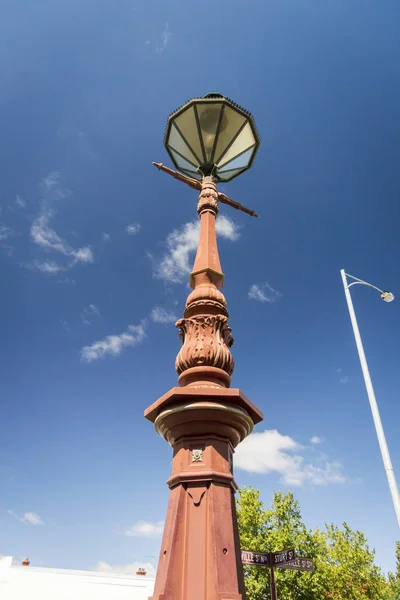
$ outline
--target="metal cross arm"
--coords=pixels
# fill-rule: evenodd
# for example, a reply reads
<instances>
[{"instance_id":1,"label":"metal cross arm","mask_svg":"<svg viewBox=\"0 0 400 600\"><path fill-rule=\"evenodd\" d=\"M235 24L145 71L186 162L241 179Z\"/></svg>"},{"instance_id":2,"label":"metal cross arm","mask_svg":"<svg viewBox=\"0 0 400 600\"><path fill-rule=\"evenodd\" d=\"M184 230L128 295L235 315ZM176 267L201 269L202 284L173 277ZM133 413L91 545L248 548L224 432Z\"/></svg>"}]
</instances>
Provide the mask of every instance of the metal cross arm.
<instances>
[{"instance_id":1,"label":"metal cross arm","mask_svg":"<svg viewBox=\"0 0 400 600\"><path fill-rule=\"evenodd\" d=\"M201 182L183 175L178 172L171 169L165 166L161 163L152 162L152 164L160 170L163 171L192 188L200 191L202 188L202 184ZM251 216L258 217L258 214L254 211L244 206L228 197L227 195L221 192L217 192L218 194L218 201L222 203L230 206L247 214Z\"/></svg>"},{"instance_id":2,"label":"metal cross arm","mask_svg":"<svg viewBox=\"0 0 400 600\"><path fill-rule=\"evenodd\" d=\"M224 204L226 204L238 210L240 210L251 216L258 217L258 214L254 211L245 207L239 203L231 199L224 194L220 192L218 192L218 201Z\"/></svg>"}]
</instances>

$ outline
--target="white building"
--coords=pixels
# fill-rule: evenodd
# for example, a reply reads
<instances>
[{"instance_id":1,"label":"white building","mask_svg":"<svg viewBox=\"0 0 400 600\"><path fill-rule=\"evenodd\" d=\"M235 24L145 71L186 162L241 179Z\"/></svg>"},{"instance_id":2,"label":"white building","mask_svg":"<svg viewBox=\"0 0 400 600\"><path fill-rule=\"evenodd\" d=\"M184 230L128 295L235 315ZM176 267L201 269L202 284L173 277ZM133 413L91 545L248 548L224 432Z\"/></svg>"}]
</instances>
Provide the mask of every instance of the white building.
<instances>
[{"instance_id":1,"label":"white building","mask_svg":"<svg viewBox=\"0 0 400 600\"><path fill-rule=\"evenodd\" d=\"M0 596L1 600L114 600L147 600L152 596L154 585L154 577L148 577L142 569L135 575L79 571L36 567L13 565L11 557L0 558Z\"/></svg>"}]
</instances>

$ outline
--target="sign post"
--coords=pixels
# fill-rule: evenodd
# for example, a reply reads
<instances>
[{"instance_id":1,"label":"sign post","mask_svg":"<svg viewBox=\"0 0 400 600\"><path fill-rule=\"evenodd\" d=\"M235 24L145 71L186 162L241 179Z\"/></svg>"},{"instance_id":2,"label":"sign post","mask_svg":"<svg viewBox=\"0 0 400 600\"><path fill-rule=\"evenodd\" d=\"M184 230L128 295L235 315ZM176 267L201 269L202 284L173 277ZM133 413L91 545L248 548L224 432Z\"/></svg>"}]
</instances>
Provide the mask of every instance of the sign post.
<instances>
[{"instance_id":1,"label":"sign post","mask_svg":"<svg viewBox=\"0 0 400 600\"><path fill-rule=\"evenodd\" d=\"M277 600L277 594L275 576L275 568L283 565L289 561L293 561L296 557L296 552L294 548L290 548L282 551L270 553L270 592L271 600Z\"/></svg>"},{"instance_id":2,"label":"sign post","mask_svg":"<svg viewBox=\"0 0 400 600\"><path fill-rule=\"evenodd\" d=\"M275 573L274 566L271 565L270 570L270 596L271 600L278 600L277 597L277 593L275 577Z\"/></svg>"},{"instance_id":3,"label":"sign post","mask_svg":"<svg viewBox=\"0 0 400 600\"><path fill-rule=\"evenodd\" d=\"M278 600L276 587L275 574L275 568L305 571L312 572L316 569L313 560L309 558L304 558L296 557L296 552L294 548L289 549L278 552L268 552L270 553L241 550L242 563L246 565L259 566L264 566L270 568L270 596L271 600Z\"/></svg>"}]
</instances>

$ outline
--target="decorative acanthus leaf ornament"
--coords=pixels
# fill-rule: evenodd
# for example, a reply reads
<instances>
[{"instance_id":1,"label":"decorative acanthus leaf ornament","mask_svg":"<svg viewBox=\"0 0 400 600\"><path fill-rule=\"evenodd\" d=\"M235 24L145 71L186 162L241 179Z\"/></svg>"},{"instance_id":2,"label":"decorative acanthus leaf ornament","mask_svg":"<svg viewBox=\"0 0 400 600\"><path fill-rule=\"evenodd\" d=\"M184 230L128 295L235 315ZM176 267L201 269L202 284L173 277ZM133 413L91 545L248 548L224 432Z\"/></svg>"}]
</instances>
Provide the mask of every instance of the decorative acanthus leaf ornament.
<instances>
[{"instance_id":1,"label":"decorative acanthus leaf ornament","mask_svg":"<svg viewBox=\"0 0 400 600\"><path fill-rule=\"evenodd\" d=\"M208 186L204 185L199 195L197 209L199 216L203 210L210 210L216 215L218 212L218 194L214 185L210 182Z\"/></svg>"},{"instance_id":2,"label":"decorative acanthus leaf ornament","mask_svg":"<svg viewBox=\"0 0 400 600\"><path fill-rule=\"evenodd\" d=\"M176 325L178 327L180 336L182 343L182 347L176 359L176 369L179 374L190 368L206 366L219 368L231 375L234 368L234 361L230 349L234 341L228 323L228 317L218 314L210 316L196 316L189 318L184 318L179 320Z\"/></svg>"}]
</instances>

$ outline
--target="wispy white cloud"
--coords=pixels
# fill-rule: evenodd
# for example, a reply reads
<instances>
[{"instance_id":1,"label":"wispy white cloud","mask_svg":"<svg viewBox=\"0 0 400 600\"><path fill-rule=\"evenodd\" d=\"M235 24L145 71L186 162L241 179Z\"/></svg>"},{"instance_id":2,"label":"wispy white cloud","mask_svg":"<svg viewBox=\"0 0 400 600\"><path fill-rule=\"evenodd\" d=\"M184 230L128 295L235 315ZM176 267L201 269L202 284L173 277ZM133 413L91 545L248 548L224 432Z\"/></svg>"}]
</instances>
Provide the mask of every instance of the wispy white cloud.
<instances>
[{"instance_id":1,"label":"wispy white cloud","mask_svg":"<svg viewBox=\"0 0 400 600\"><path fill-rule=\"evenodd\" d=\"M265 430L264 432L252 434L242 442L236 451L235 458L235 467L250 472L264 474L279 473L281 482L286 485L299 487L306 484L319 485L326 485L332 483L344 483L346 479L342 472L342 465L336 461L328 461L325 456L321 456L312 463L305 460L304 455L304 448L291 437L281 434L276 430Z\"/></svg>"},{"instance_id":2,"label":"wispy white cloud","mask_svg":"<svg viewBox=\"0 0 400 600\"><path fill-rule=\"evenodd\" d=\"M51 212L40 216L33 222L30 233L34 243L44 248L53 249L64 254L69 252L68 246L66 244L55 231L49 228L48 224L51 217Z\"/></svg>"},{"instance_id":3,"label":"wispy white cloud","mask_svg":"<svg viewBox=\"0 0 400 600\"><path fill-rule=\"evenodd\" d=\"M199 236L199 221L193 221L184 224L181 228L172 231L168 236L165 243L166 251L162 258L157 260L152 257L153 263L153 268L155 277L166 280L173 283L181 283L191 270L191 262L193 255L197 248ZM235 223L228 217L221 215L216 222L216 228L217 236L231 241L235 241L240 237L239 229Z\"/></svg>"},{"instance_id":4,"label":"wispy white cloud","mask_svg":"<svg viewBox=\"0 0 400 600\"><path fill-rule=\"evenodd\" d=\"M143 521L139 521L126 528L121 534L128 537L158 537L162 535L164 528L164 521L151 522Z\"/></svg>"},{"instance_id":5,"label":"wispy white cloud","mask_svg":"<svg viewBox=\"0 0 400 600\"><path fill-rule=\"evenodd\" d=\"M129 235L136 235L141 229L141 225L138 223L132 223L126 227L126 231L128 234Z\"/></svg>"},{"instance_id":6,"label":"wispy white cloud","mask_svg":"<svg viewBox=\"0 0 400 600\"><path fill-rule=\"evenodd\" d=\"M156 44L156 52L160 54L164 52L168 46L170 38L171 38L172 34L172 32L170 31L168 22L166 22L163 29L161 34L160 39Z\"/></svg>"},{"instance_id":7,"label":"wispy white cloud","mask_svg":"<svg viewBox=\"0 0 400 600\"><path fill-rule=\"evenodd\" d=\"M316 445L321 444L322 441L320 437L316 436L313 436L310 440L311 444Z\"/></svg>"},{"instance_id":8,"label":"wispy white cloud","mask_svg":"<svg viewBox=\"0 0 400 600\"><path fill-rule=\"evenodd\" d=\"M90 363L91 362L103 358L108 355L117 356L121 354L123 350L129 347L137 345L142 342L146 335L145 330L145 321L142 321L138 326L129 325L126 332L118 335L111 335L106 337L102 340L97 341L92 344L81 349L81 361Z\"/></svg>"},{"instance_id":9,"label":"wispy white cloud","mask_svg":"<svg viewBox=\"0 0 400 600\"><path fill-rule=\"evenodd\" d=\"M155 307L151 313L151 318L153 322L162 324L166 324L175 323L177 320L177 316L174 314L165 310L164 308L160 307Z\"/></svg>"},{"instance_id":10,"label":"wispy white cloud","mask_svg":"<svg viewBox=\"0 0 400 600\"><path fill-rule=\"evenodd\" d=\"M81 318L82 322L86 325L92 325L92 322L94 318L99 318L101 315L99 309L95 305L91 304L90 305L82 310L81 314Z\"/></svg>"},{"instance_id":11,"label":"wispy white cloud","mask_svg":"<svg viewBox=\"0 0 400 600\"><path fill-rule=\"evenodd\" d=\"M14 201L17 206L21 208L27 207L26 206L26 201L24 201L17 193Z\"/></svg>"},{"instance_id":12,"label":"wispy white cloud","mask_svg":"<svg viewBox=\"0 0 400 600\"><path fill-rule=\"evenodd\" d=\"M59 264L53 261L45 260L43 261L36 259L31 262L23 265L24 266L32 270L36 270L50 275L55 275L67 269Z\"/></svg>"},{"instance_id":13,"label":"wispy white cloud","mask_svg":"<svg viewBox=\"0 0 400 600\"><path fill-rule=\"evenodd\" d=\"M44 523L42 519L37 513L33 512L27 512L22 516L17 515L13 510L8 510L7 512L19 521L27 525L34 525L32 526L44 525Z\"/></svg>"},{"instance_id":14,"label":"wispy white cloud","mask_svg":"<svg viewBox=\"0 0 400 600\"><path fill-rule=\"evenodd\" d=\"M58 280L57 279L57 283L65 284L67 285L74 286L76 285L76 281L73 279L66 277L65 277Z\"/></svg>"},{"instance_id":15,"label":"wispy white cloud","mask_svg":"<svg viewBox=\"0 0 400 600\"><path fill-rule=\"evenodd\" d=\"M33 223L31 227L31 237L33 242L37 245L47 250L53 250L62 254L67 257L72 258L68 266L71 267L79 262L84 263L92 263L94 259L92 251L89 247L83 247L76 250L72 247L52 229L49 227L49 223L53 215L50 211L39 216Z\"/></svg>"},{"instance_id":16,"label":"wispy white cloud","mask_svg":"<svg viewBox=\"0 0 400 600\"><path fill-rule=\"evenodd\" d=\"M39 185L39 189L41 193L42 197L42 204L47 205L47 206L68 196L71 194L71 190L66 187L63 183L62 178L62 174L58 171L52 171L45 177L41 181Z\"/></svg>"},{"instance_id":17,"label":"wispy white cloud","mask_svg":"<svg viewBox=\"0 0 400 600\"><path fill-rule=\"evenodd\" d=\"M56 203L70 194L70 190L63 185L60 172L54 171L42 180L39 186L42 195L41 206L41 212L37 218L33 221L30 231L32 242L47 252L56 252L69 259L61 265L53 261L36 259L29 264L24 266L52 275L70 269L78 263L88 264L94 261L93 253L90 247L86 246L77 249L73 247L53 229L49 226L56 213Z\"/></svg>"},{"instance_id":18,"label":"wispy white cloud","mask_svg":"<svg viewBox=\"0 0 400 600\"><path fill-rule=\"evenodd\" d=\"M110 241L111 237L112 236L108 233L104 232L102 234L102 240L107 242Z\"/></svg>"},{"instance_id":19,"label":"wispy white cloud","mask_svg":"<svg viewBox=\"0 0 400 600\"><path fill-rule=\"evenodd\" d=\"M155 577L156 571L154 565L148 562L134 562L129 564L121 565L111 565L105 561L99 561L96 566L90 569L90 570L103 573L128 574L133 575L137 572L139 568L144 568L148 576Z\"/></svg>"},{"instance_id":20,"label":"wispy white cloud","mask_svg":"<svg viewBox=\"0 0 400 600\"><path fill-rule=\"evenodd\" d=\"M281 293L273 288L266 282L259 284L253 284L250 288L248 295L249 298L260 302L274 303L281 298Z\"/></svg>"},{"instance_id":21,"label":"wispy white cloud","mask_svg":"<svg viewBox=\"0 0 400 600\"><path fill-rule=\"evenodd\" d=\"M235 223L232 219L224 215L219 215L216 221L216 230L217 236L231 241L233 242L238 240L240 236L240 229Z\"/></svg>"},{"instance_id":22,"label":"wispy white cloud","mask_svg":"<svg viewBox=\"0 0 400 600\"><path fill-rule=\"evenodd\" d=\"M154 260L154 273L157 278L164 279L174 283L178 283L182 282L184 276L190 272L190 265L189 261L190 257L196 250L199 236L199 225L197 221L187 223L181 228L173 231L168 236L166 240L167 251L159 262Z\"/></svg>"},{"instance_id":23,"label":"wispy white cloud","mask_svg":"<svg viewBox=\"0 0 400 600\"><path fill-rule=\"evenodd\" d=\"M5 225L0 223L0 241L4 241L10 238L13 234L13 230L9 227Z\"/></svg>"},{"instance_id":24,"label":"wispy white cloud","mask_svg":"<svg viewBox=\"0 0 400 600\"><path fill-rule=\"evenodd\" d=\"M90 247L83 247L73 252L74 262L70 265L72 266L78 262L87 263L93 263L94 261L93 253Z\"/></svg>"},{"instance_id":25,"label":"wispy white cloud","mask_svg":"<svg viewBox=\"0 0 400 600\"><path fill-rule=\"evenodd\" d=\"M343 369L342 368L338 368L336 371L339 375L339 382L342 384L346 384L349 382L350 378L349 376L343 373Z\"/></svg>"},{"instance_id":26,"label":"wispy white cloud","mask_svg":"<svg viewBox=\"0 0 400 600\"><path fill-rule=\"evenodd\" d=\"M28 512L24 514L23 522L27 524L33 525L35 526L40 525L44 525L44 523L42 519L37 513L32 512Z\"/></svg>"}]
</instances>

